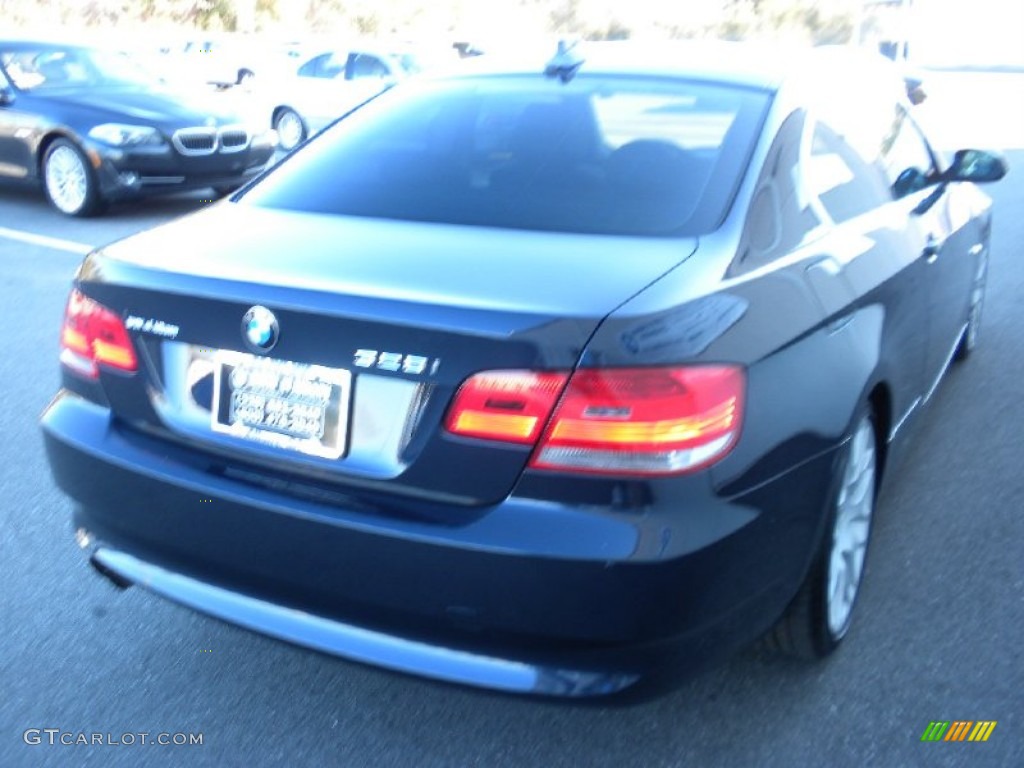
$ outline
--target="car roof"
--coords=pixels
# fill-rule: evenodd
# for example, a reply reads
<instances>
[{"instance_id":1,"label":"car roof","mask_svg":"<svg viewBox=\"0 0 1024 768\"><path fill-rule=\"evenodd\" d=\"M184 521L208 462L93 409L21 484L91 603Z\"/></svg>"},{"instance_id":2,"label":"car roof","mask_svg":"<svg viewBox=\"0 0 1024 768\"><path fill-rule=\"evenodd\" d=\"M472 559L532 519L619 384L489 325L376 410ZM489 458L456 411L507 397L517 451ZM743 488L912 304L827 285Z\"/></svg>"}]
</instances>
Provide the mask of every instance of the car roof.
<instances>
[{"instance_id":1,"label":"car roof","mask_svg":"<svg viewBox=\"0 0 1024 768\"><path fill-rule=\"evenodd\" d=\"M22 49L39 47L44 46L65 45L68 41L61 39L49 39L19 38L0 38L0 46L9 49Z\"/></svg>"},{"instance_id":2,"label":"car roof","mask_svg":"<svg viewBox=\"0 0 1024 768\"><path fill-rule=\"evenodd\" d=\"M582 43L571 49L571 54L583 57L580 73L610 75L638 75L706 80L776 92L788 80L826 79L840 72L849 73L859 67L884 68L888 62L880 55L850 46L787 46L771 43L689 40L657 42L625 41ZM533 47L528 52L490 53L460 63L459 68L445 74L538 74L556 53L556 48L550 46L541 51Z\"/></svg>"},{"instance_id":3,"label":"car roof","mask_svg":"<svg viewBox=\"0 0 1024 768\"><path fill-rule=\"evenodd\" d=\"M69 36L65 37L41 38L16 38L12 37L0 39L0 47L8 51L16 51L35 50L41 48L61 48L90 49L107 47L95 42L87 42L79 37Z\"/></svg>"},{"instance_id":4,"label":"car roof","mask_svg":"<svg viewBox=\"0 0 1024 768\"><path fill-rule=\"evenodd\" d=\"M391 46L374 41L356 41L351 44L335 44L316 48L308 47L301 48L301 57L307 60L326 54L345 56L353 54L373 55L383 57L393 57L416 52L420 50L412 46L399 44Z\"/></svg>"}]
</instances>

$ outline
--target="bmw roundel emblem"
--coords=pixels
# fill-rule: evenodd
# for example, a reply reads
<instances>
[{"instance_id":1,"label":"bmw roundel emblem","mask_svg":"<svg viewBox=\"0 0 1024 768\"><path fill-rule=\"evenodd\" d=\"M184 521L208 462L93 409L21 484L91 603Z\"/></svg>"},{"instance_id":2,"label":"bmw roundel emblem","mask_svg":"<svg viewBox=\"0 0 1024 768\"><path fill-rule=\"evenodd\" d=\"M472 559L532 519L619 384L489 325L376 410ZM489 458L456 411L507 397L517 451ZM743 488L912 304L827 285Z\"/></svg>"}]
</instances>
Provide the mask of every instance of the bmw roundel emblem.
<instances>
[{"instance_id":1,"label":"bmw roundel emblem","mask_svg":"<svg viewBox=\"0 0 1024 768\"><path fill-rule=\"evenodd\" d=\"M256 305L250 308L243 317L242 324L242 334L247 345L254 351L261 353L271 350L277 342L279 335L279 328L277 320L273 313L264 307Z\"/></svg>"}]
</instances>

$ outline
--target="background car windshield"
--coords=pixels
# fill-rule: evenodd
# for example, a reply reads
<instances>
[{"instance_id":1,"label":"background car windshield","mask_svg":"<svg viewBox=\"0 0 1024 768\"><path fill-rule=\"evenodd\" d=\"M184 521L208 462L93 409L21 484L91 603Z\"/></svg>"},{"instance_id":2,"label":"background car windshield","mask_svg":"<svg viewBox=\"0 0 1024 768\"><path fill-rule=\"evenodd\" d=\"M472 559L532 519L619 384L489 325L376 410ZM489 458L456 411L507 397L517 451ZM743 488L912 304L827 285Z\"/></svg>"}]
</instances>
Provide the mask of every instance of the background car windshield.
<instances>
[{"instance_id":1,"label":"background car windshield","mask_svg":"<svg viewBox=\"0 0 1024 768\"><path fill-rule=\"evenodd\" d=\"M45 48L0 52L0 61L11 80L21 90L131 85L153 85L155 78L137 61L122 52L77 48Z\"/></svg>"},{"instance_id":2,"label":"background car windshield","mask_svg":"<svg viewBox=\"0 0 1024 768\"><path fill-rule=\"evenodd\" d=\"M736 87L664 79L579 76L567 84L541 77L488 77L452 79L399 86L358 110L277 169L242 198L248 204L292 210L415 221L568 232L637 235L697 234L714 228L727 210L770 101L768 93Z\"/></svg>"}]
</instances>

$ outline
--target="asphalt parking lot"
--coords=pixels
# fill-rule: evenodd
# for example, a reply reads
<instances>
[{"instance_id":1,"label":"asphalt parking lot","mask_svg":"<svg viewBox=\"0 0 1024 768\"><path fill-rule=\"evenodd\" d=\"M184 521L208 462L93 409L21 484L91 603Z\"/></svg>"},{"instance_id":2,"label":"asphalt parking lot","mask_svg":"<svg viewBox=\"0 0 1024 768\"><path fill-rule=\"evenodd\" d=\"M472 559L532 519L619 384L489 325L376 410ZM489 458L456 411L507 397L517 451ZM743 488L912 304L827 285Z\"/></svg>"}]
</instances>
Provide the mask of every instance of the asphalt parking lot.
<instances>
[{"instance_id":1,"label":"asphalt parking lot","mask_svg":"<svg viewBox=\"0 0 1024 768\"><path fill-rule=\"evenodd\" d=\"M5 436L0 442L0 692L0 766L104 765L317 766L804 766L1024 765L1024 567L1024 405L1024 246L1024 73L937 73L926 114L944 145L997 146L1006 150L1012 173L989 190L996 202L992 261L981 348L967 365L955 367L941 386L907 463L885 486L859 615L844 648L826 664L806 666L744 653L693 678L674 680L662 695L637 701L576 703L525 699L427 682L309 652L205 618L136 589L120 592L91 572L74 543L69 521L70 504L54 487L45 462L36 419L57 386L57 332L69 282L84 250L208 205L202 193L115 208L104 219L68 220L50 211L39 192L16 186L0 186L0 343L0 398ZM986 743L921 743L922 732L934 720L997 721ZM50 745L45 729L122 743ZM177 734L202 734L202 744L174 744Z\"/></svg>"}]
</instances>

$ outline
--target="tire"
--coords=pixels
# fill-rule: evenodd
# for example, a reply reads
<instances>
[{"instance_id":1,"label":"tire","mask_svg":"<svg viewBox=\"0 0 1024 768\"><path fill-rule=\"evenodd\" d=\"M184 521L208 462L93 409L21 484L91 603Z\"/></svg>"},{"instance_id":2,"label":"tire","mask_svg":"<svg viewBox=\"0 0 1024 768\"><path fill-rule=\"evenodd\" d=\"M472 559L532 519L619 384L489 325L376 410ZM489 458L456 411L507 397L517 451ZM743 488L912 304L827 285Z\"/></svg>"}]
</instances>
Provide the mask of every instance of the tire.
<instances>
[{"instance_id":1,"label":"tire","mask_svg":"<svg viewBox=\"0 0 1024 768\"><path fill-rule=\"evenodd\" d=\"M251 70L247 68L240 68L237 73L236 82L235 84L239 86L243 86L251 84L256 74Z\"/></svg>"},{"instance_id":2,"label":"tire","mask_svg":"<svg viewBox=\"0 0 1024 768\"><path fill-rule=\"evenodd\" d=\"M98 213L102 207L95 174L88 160L79 147L67 139L59 138L52 142L45 152L42 164L43 185L47 197L52 206L65 215L77 217L86 217Z\"/></svg>"},{"instance_id":3,"label":"tire","mask_svg":"<svg viewBox=\"0 0 1024 768\"><path fill-rule=\"evenodd\" d=\"M275 116L273 127L278 132L279 146L282 150L290 151L303 142L307 136L307 128L300 115L292 109L286 107L281 109Z\"/></svg>"},{"instance_id":4,"label":"tire","mask_svg":"<svg viewBox=\"0 0 1024 768\"><path fill-rule=\"evenodd\" d=\"M954 361L965 361L972 355L978 344L978 338L986 288L988 261L987 248L980 256L977 270L972 287L968 313L967 323L954 355Z\"/></svg>"},{"instance_id":5,"label":"tire","mask_svg":"<svg viewBox=\"0 0 1024 768\"><path fill-rule=\"evenodd\" d=\"M844 453L837 465L837 474L827 524L818 553L802 586L782 617L761 643L766 649L802 659L821 659L835 651L849 630L863 578L872 528L878 480L878 440L873 417L866 407L859 411L844 447Z\"/></svg>"}]
</instances>

